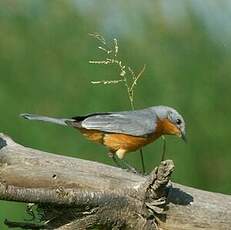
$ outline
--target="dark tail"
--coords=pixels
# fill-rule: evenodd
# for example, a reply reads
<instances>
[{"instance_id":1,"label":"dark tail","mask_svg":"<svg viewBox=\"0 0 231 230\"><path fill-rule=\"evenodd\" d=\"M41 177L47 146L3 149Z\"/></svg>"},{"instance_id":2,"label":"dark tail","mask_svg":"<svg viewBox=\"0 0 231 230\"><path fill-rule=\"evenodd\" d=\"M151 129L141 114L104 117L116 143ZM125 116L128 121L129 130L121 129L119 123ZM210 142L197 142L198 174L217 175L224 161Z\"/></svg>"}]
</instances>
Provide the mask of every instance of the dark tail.
<instances>
[{"instance_id":1,"label":"dark tail","mask_svg":"<svg viewBox=\"0 0 231 230\"><path fill-rule=\"evenodd\" d=\"M25 113L26 114L20 114L20 116L26 119L31 120L35 120L47 122L53 123L65 126L69 126L67 125L75 121L74 119L57 118L50 117L38 115Z\"/></svg>"}]
</instances>

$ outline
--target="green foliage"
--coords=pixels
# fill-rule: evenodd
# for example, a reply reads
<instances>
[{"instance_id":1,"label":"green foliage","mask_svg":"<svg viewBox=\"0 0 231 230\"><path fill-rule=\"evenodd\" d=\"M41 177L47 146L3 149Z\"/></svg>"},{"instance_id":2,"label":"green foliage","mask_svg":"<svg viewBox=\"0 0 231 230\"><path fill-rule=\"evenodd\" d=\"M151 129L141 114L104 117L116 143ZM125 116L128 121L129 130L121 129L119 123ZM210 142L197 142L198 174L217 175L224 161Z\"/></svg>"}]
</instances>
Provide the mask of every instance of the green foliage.
<instances>
[{"instance_id":1,"label":"green foliage","mask_svg":"<svg viewBox=\"0 0 231 230\"><path fill-rule=\"evenodd\" d=\"M96 8L94 3L78 1L5 1L0 2L0 79L1 131L10 135L19 143L43 150L112 164L103 147L88 142L75 130L48 124L36 122L28 122L17 117L20 113L27 112L65 117L100 111L115 111L126 110L130 108L125 89L119 83L110 88L100 84L96 86L89 82L102 79L109 80L118 78L118 71L109 65L90 65L88 61L100 56L95 41L88 36L89 32L97 31L104 35L111 42L115 36L119 41L120 57L127 63L131 64L137 74L145 63L146 69L142 76L142 80L137 84L135 97L136 108L140 108L162 104L174 107L183 114L187 124L188 140L187 145L175 137L167 137L167 157L174 160L176 167L173 178L177 182L203 189L225 193L230 193L231 189L230 178L230 165L231 157L229 148L230 128L230 96L231 74L230 64L231 56L229 44L223 43L221 33L219 38L210 33L201 17L193 11L190 5L186 7L184 20L175 22L164 15L159 1L149 1L141 4L137 1L128 2L120 1L102 6L99 2ZM159 161L161 156L161 139L155 143L144 148L144 156L147 168L151 170ZM6 218L19 218L23 215L21 206L1 202L0 209L0 223ZM128 161L135 166L140 166L139 152L128 155ZM175 4L170 2L170 6Z\"/></svg>"}]
</instances>

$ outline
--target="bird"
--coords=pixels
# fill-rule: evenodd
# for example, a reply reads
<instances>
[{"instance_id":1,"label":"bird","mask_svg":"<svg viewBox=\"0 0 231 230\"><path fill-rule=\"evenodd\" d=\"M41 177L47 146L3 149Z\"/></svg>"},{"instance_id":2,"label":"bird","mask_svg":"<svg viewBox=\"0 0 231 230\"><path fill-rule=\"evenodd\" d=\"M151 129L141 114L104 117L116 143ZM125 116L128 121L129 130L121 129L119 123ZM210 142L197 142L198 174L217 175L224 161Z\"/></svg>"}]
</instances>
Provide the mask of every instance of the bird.
<instances>
[{"instance_id":1,"label":"bird","mask_svg":"<svg viewBox=\"0 0 231 230\"><path fill-rule=\"evenodd\" d=\"M75 116L71 118L57 118L33 114L25 113L19 115L22 117L29 120L35 120L54 123L60 125L72 127L78 130L90 141L104 145L109 150L108 155L115 160L115 155L120 159L124 159L125 155L130 152L133 152L153 142L163 135L174 135L180 137L186 142L185 120L174 108L167 106L159 105L137 110L114 112L105 112L93 113L82 116Z\"/></svg>"}]
</instances>

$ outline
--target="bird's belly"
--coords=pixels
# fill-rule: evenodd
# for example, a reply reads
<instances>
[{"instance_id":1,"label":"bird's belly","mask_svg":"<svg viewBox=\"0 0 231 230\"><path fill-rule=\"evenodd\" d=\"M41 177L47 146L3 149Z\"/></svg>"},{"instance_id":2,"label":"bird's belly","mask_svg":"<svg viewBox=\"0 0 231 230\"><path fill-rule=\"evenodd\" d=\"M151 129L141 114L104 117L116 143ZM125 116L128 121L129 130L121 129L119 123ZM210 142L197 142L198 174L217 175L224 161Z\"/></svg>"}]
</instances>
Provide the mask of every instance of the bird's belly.
<instances>
[{"instance_id":1,"label":"bird's belly","mask_svg":"<svg viewBox=\"0 0 231 230\"><path fill-rule=\"evenodd\" d=\"M127 135L128 134L107 133L95 130L79 129L80 131L88 140L105 145L110 151L110 152L115 153L120 157L118 158L123 158L126 153L129 152L135 151L150 143L154 141L158 138L160 137L161 133L157 132L153 134L143 137Z\"/></svg>"},{"instance_id":2,"label":"bird's belly","mask_svg":"<svg viewBox=\"0 0 231 230\"><path fill-rule=\"evenodd\" d=\"M152 142L159 137L152 135L148 137L140 137L123 134L105 134L103 144L109 148L112 152L116 152L117 150L122 149L126 152L130 152L139 149L145 145L146 145Z\"/></svg>"}]
</instances>

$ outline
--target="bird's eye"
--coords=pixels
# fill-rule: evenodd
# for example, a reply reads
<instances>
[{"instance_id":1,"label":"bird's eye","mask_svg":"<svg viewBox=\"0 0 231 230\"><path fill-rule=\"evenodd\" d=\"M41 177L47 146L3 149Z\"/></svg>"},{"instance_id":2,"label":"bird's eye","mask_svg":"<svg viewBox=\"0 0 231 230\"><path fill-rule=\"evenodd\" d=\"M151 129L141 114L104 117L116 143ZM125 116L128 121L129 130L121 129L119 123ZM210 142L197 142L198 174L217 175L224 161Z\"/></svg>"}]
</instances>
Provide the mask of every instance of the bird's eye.
<instances>
[{"instance_id":1,"label":"bird's eye","mask_svg":"<svg viewBox=\"0 0 231 230\"><path fill-rule=\"evenodd\" d=\"M177 119L176 122L177 125L179 125L183 122L179 119Z\"/></svg>"}]
</instances>

